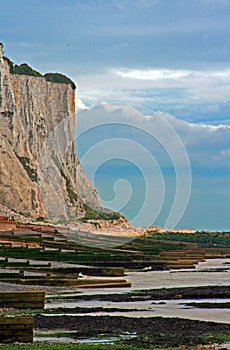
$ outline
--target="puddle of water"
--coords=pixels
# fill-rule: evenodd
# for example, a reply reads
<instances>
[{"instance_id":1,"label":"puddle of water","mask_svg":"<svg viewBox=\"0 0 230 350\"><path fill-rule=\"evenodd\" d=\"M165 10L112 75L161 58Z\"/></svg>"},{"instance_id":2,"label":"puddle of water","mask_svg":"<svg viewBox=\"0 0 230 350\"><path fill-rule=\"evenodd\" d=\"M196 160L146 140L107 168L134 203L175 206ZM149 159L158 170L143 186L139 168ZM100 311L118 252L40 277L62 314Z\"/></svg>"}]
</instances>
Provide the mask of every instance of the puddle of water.
<instances>
[{"instance_id":1,"label":"puddle of water","mask_svg":"<svg viewBox=\"0 0 230 350\"><path fill-rule=\"evenodd\" d=\"M96 344L109 343L113 343L123 339L128 339L135 338L136 336L136 334L122 334L118 336L103 337L99 338L91 338L79 339L77 340L81 343L88 343L88 344L92 343Z\"/></svg>"},{"instance_id":2,"label":"puddle of water","mask_svg":"<svg viewBox=\"0 0 230 350\"><path fill-rule=\"evenodd\" d=\"M80 337L76 339L74 339L70 337L65 336L67 337L61 336L63 337L53 336L48 336L48 334L39 336L34 336L33 340L37 342L55 342L53 343L60 342L69 343L69 342L73 343L92 344L113 344L118 341L124 339L128 339L135 338L137 335L134 333L126 333L128 334L123 334L115 336L109 336L103 335L96 337L86 338L82 338Z\"/></svg>"}]
</instances>

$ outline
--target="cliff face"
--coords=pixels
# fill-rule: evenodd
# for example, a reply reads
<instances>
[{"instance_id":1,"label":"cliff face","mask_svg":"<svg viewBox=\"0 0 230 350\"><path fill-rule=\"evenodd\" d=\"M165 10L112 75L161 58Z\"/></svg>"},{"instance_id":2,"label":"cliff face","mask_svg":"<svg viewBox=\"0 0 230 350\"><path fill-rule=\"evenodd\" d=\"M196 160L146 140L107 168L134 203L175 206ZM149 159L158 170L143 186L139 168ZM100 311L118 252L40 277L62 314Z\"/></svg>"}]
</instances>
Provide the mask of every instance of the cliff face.
<instances>
[{"instance_id":1,"label":"cliff face","mask_svg":"<svg viewBox=\"0 0 230 350\"><path fill-rule=\"evenodd\" d=\"M75 91L70 84L49 82L43 77L36 77L18 74L11 74L8 62L3 58L0 44L0 204L18 212L27 213L34 217L47 217L55 219L67 219L84 216L84 203L95 208L100 206L96 191L92 186L82 169L75 152L74 137L75 111Z\"/></svg>"}]
</instances>

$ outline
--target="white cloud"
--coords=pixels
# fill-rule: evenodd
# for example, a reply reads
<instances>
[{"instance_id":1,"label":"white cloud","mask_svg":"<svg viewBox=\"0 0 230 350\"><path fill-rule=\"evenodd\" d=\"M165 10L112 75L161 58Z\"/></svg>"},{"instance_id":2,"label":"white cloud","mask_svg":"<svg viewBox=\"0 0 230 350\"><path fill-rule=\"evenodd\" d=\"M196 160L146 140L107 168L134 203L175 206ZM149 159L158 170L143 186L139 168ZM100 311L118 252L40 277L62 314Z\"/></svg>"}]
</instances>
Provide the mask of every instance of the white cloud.
<instances>
[{"instance_id":1,"label":"white cloud","mask_svg":"<svg viewBox=\"0 0 230 350\"><path fill-rule=\"evenodd\" d=\"M84 103L79 97L76 97L75 103L76 107L77 112L78 111L81 110L88 109L88 108Z\"/></svg>"},{"instance_id":2,"label":"white cloud","mask_svg":"<svg viewBox=\"0 0 230 350\"><path fill-rule=\"evenodd\" d=\"M142 70L138 69L118 68L112 69L97 75L91 75L78 78L79 96L89 104L105 101L112 102L123 102L136 104L151 105L153 109L170 110L178 111L183 118L183 110L191 111L190 114L202 112L209 113L223 113L223 108L230 110L229 102L230 90L230 69L208 70L143 69Z\"/></svg>"},{"instance_id":3,"label":"white cloud","mask_svg":"<svg viewBox=\"0 0 230 350\"><path fill-rule=\"evenodd\" d=\"M118 70L114 70L114 73L124 78L128 78L142 80L151 80L170 79L180 79L188 76L192 73L190 71L176 70L155 69L151 70L139 70L122 69Z\"/></svg>"},{"instance_id":4,"label":"white cloud","mask_svg":"<svg viewBox=\"0 0 230 350\"><path fill-rule=\"evenodd\" d=\"M182 82L187 82L193 83L197 81L203 80L204 82L211 79L215 80L220 83L225 82L230 82L230 69L216 70L184 70L176 69L178 70L172 69L143 69L145 70L131 69L124 68L122 69L116 69L112 70L112 74L113 73L124 78L142 80L149 80L153 81L170 80L174 82L174 85L177 81Z\"/></svg>"},{"instance_id":5,"label":"white cloud","mask_svg":"<svg viewBox=\"0 0 230 350\"><path fill-rule=\"evenodd\" d=\"M77 124L77 130L80 135L83 130L88 130L99 125L106 125L110 124L111 126L107 131L108 138L114 139L112 123L127 124L141 130L147 130L154 139L161 143L168 153L172 152L175 153L179 144L177 144L177 134L186 148L193 166L198 167L204 171L209 168L215 169L217 167L225 169L230 167L230 155L229 151L230 129L230 125L221 124L217 125L204 124L197 124L178 119L168 113L158 112L141 111L131 105L112 104L105 103L96 105L87 110L78 113ZM153 151L159 156L159 149L157 148ZM163 168L166 163L161 159ZM177 162L179 162L180 153L178 153ZM150 141L149 148L153 147ZM130 129L126 136L129 137L129 133Z\"/></svg>"}]
</instances>

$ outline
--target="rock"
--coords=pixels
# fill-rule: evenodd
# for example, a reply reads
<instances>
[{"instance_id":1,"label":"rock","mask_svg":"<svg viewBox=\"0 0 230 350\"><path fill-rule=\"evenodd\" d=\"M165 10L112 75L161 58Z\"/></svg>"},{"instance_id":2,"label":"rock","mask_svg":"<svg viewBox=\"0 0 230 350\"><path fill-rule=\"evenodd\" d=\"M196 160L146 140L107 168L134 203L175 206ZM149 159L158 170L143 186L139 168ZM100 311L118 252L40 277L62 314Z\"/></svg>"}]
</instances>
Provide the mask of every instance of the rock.
<instances>
[{"instance_id":1,"label":"rock","mask_svg":"<svg viewBox=\"0 0 230 350\"><path fill-rule=\"evenodd\" d=\"M83 203L98 209L100 205L97 193L86 176L76 155L74 140L75 112L75 88L70 84L48 82L45 78L11 73L9 63L2 55L2 45L0 45L0 169L0 204L11 211L34 218L45 217L54 220L67 220L84 216L85 212Z\"/></svg>"}]
</instances>

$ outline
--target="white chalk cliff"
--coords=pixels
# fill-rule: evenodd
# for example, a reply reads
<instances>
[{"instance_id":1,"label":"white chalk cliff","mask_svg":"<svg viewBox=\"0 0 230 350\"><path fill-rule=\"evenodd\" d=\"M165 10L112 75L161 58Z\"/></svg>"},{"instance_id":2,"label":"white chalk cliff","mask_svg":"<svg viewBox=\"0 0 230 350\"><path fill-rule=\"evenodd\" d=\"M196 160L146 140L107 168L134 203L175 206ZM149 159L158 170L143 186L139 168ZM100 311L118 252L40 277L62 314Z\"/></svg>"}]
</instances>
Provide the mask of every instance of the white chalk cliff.
<instances>
[{"instance_id":1,"label":"white chalk cliff","mask_svg":"<svg viewBox=\"0 0 230 350\"><path fill-rule=\"evenodd\" d=\"M85 213L84 203L94 208L99 208L100 205L96 191L84 173L76 155L74 141L75 111L75 90L73 84L51 82L40 76L32 76L24 74L12 74L8 60L3 57L1 43L0 46L0 204L14 211L19 212L35 217L47 217L51 219L69 219L82 217Z\"/></svg>"}]
</instances>

